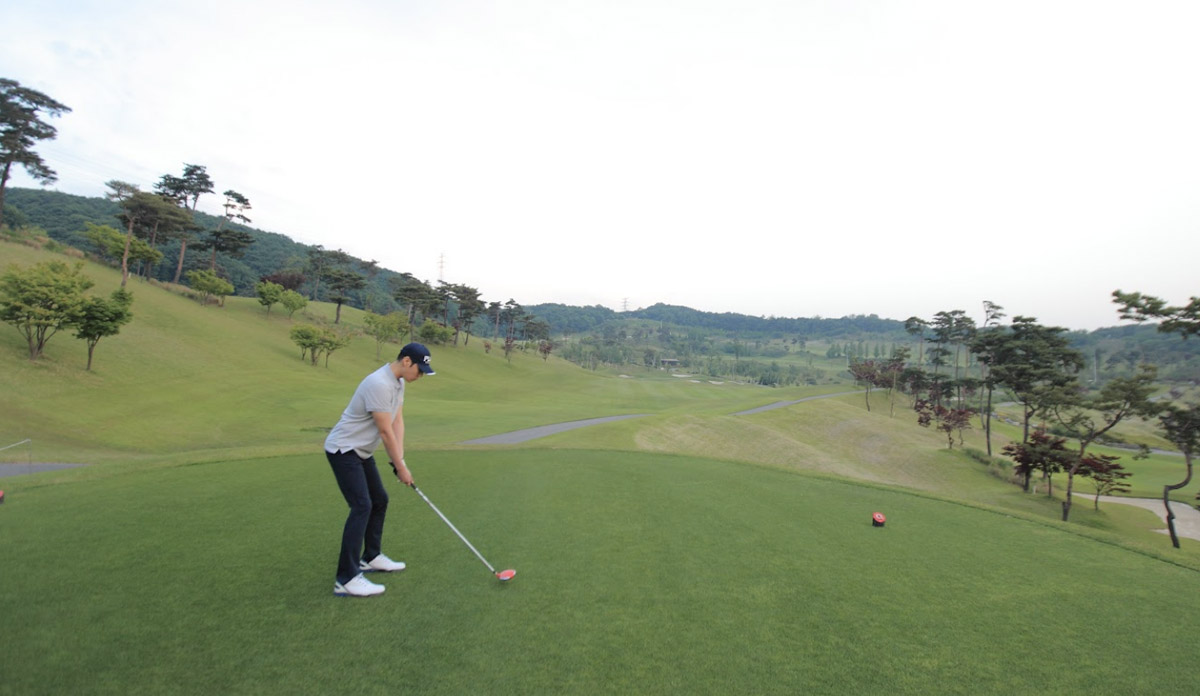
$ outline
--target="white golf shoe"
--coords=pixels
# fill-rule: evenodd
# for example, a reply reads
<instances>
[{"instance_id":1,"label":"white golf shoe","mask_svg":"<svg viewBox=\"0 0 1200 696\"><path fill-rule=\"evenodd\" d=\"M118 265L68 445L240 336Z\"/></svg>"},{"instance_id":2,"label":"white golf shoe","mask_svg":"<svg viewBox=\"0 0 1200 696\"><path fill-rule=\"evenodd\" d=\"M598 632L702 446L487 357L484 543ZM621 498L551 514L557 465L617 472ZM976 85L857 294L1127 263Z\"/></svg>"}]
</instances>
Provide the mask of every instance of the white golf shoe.
<instances>
[{"instance_id":1,"label":"white golf shoe","mask_svg":"<svg viewBox=\"0 0 1200 696\"><path fill-rule=\"evenodd\" d=\"M386 590L385 586L374 583L368 580L361 573L344 584L335 582L333 593L337 596L367 597L381 594Z\"/></svg>"},{"instance_id":2,"label":"white golf shoe","mask_svg":"<svg viewBox=\"0 0 1200 696\"><path fill-rule=\"evenodd\" d=\"M379 554L369 562L360 560L359 568L363 572L372 572L376 571L387 572L396 572L404 570L407 565L403 562L394 561L383 554Z\"/></svg>"}]
</instances>

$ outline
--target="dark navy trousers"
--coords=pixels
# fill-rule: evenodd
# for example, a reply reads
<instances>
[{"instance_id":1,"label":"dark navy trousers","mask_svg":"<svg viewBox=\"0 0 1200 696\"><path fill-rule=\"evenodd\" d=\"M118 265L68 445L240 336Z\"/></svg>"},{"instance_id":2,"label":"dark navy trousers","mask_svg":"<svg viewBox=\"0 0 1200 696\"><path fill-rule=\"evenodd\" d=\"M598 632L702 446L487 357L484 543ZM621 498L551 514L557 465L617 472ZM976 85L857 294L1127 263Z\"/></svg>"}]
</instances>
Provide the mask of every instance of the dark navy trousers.
<instances>
[{"instance_id":1,"label":"dark navy trousers","mask_svg":"<svg viewBox=\"0 0 1200 696\"><path fill-rule=\"evenodd\" d=\"M363 459L354 450L342 453L325 452L339 487L350 509L344 528L337 567L336 582L344 584L360 573L359 564L360 559L369 561L381 553L381 540L389 498L379 474L373 456Z\"/></svg>"}]
</instances>

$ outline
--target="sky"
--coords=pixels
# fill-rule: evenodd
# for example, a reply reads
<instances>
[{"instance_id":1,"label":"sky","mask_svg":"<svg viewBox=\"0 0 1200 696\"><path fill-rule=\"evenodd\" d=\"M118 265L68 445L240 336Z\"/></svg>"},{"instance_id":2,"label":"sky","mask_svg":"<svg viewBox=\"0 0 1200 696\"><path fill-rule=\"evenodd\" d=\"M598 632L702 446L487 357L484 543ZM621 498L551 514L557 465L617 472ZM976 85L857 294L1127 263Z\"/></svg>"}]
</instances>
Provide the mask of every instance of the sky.
<instances>
[{"instance_id":1,"label":"sky","mask_svg":"<svg viewBox=\"0 0 1200 696\"><path fill-rule=\"evenodd\" d=\"M1181 305L1200 292L1200 40L1200 3L1185 1L545 0L148 1L14 0L0 7L0 75L51 95L74 111L54 121L59 137L36 148L59 177L52 190L99 197L113 178L151 189L163 174L180 175L184 162L205 165L218 193L201 198L200 209L219 215L227 188L249 197L251 226L354 255L425 280L470 285L487 301L602 305L619 311L666 303L707 311L786 317L868 315L900 320L961 308L981 323L985 300L1045 324L1087 330L1120 324L1111 291L1141 291ZM21 171L9 185L39 186Z\"/></svg>"}]
</instances>

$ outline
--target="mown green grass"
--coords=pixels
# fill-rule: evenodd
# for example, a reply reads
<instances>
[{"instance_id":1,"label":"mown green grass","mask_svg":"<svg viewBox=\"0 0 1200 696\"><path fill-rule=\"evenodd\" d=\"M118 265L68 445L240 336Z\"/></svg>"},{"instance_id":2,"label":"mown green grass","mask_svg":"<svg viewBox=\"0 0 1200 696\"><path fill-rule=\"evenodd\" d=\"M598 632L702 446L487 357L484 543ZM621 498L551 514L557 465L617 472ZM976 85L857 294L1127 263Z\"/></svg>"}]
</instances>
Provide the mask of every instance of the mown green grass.
<instances>
[{"instance_id":1,"label":"mown green grass","mask_svg":"<svg viewBox=\"0 0 1200 696\"><path fill-rule=\"evenodd\" d=\"M385 547L411 568L381 579L389 591L374 600L334 599L330 591L343 507L326 465L313 455L211 463L32 489L4 506L3 556L8 560L0 591L6 626L3 689L9 693L327 693L346 689L377 693L1078 693L1191 692L1198 683L1186 664L1196 609L1179 595L1196 582L1196 572L1043 523L891 490L696 457L598 451L426 452L415 467L419 485L495 565L519 570L513 582L500 584L412 492L394 484ZM886 528L872 528L868 516L877 509L890 516Z\"/></svg>"},{"instance_id":2,"label":"mown green grass","mask_svg":"<svg viewBox=\"0 0 1200 696\"><path fill-rule=\"evenodd\" d=\"M85 346L68 335L55 337L45 360L30 364L15 329L0 333L0 434L6 442L33 437L38 460L89 462L81 469L2 479L8 501L0 509L0 616L6 617L0 693L326 693L345 690L417 693L1192 693L1200 683L1181 663L1197 610L1186 598L1200 568L1200 544L1188 539L1175 551L1148 511L1077 500L1069 525L1058 522L1061 497L1025 494L934 432L915 427L903 396L891 415L884 395L835 397L745 416L731 414L757 406L844 390L846 385L782 389L675 378L661 371L588 372L554 358L483 352L482 340L433 350L438 375L413 384L406 407L409 460L421 487L497 567L516 567L517 579L500 585L413 493L394 484L385 548L412 568L383 580L389 593L369 601L331 597L333 565L345 509L319 447L358 381L382 362L366 337L334 355L328 368L303 364L286 334L293 322L242 298L217 309L135 281L135 322L99 345L95 373L84 372ZM632 413L648 415L506 447L465 446L463 440L549 423ZM1127 463L1147 492L1181 471L1181 460ZM46 253L3 244L6 259L30 264ZM119 282L113 270L88 266L102 293ZM333 306L316 304L310 319L332 321ZM994 450L1017 430L995 424ZM869 526L874 509L890 516L884 530ZM361 311L342 309L347 327L361 322ZM985 449L977 425L964 445Z\"/></svg>"}]
</instances>

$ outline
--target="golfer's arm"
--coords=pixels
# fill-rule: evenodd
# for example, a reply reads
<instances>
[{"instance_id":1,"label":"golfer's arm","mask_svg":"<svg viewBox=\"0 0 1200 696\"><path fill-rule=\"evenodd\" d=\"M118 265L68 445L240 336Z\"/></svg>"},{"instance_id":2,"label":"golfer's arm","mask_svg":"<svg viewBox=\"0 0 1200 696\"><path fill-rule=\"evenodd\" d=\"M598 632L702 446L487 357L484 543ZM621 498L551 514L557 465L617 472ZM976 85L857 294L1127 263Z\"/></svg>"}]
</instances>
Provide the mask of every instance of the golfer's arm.
<instances>
[{"instance_id":1,"label":"golfer's arm","mask_svg":"<svg viewBox=\"0 0 1200 696\"><path fill-rule=\"evenodd\" d=\"M372 412L372 416L390 460L399 467L404 458L403 435L404 430L401 416L399 410L394 414L387 412Z\"/></svg>"}]
</instances>

